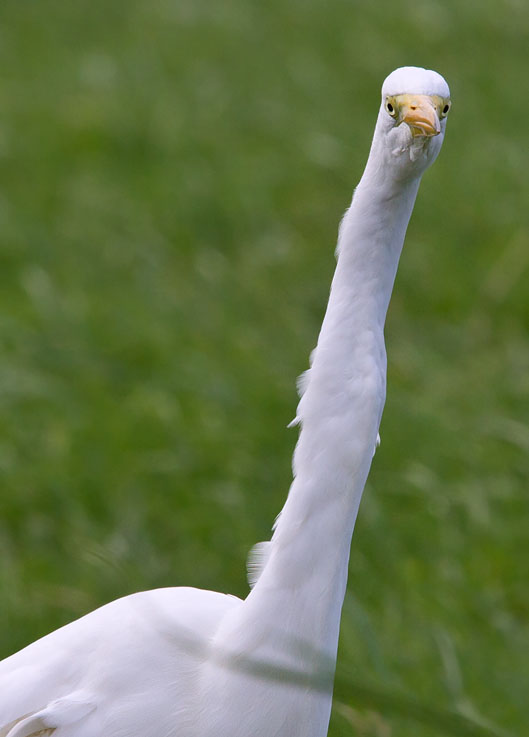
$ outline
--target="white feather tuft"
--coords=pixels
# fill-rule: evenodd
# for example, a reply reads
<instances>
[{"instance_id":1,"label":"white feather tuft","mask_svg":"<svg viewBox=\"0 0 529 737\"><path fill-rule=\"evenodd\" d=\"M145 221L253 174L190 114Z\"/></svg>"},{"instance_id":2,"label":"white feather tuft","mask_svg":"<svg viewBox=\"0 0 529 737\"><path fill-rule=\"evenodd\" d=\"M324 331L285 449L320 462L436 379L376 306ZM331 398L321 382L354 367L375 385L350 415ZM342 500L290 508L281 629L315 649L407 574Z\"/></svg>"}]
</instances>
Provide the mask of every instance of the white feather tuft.
<instances>
[{"instance_id":1,"label":"white feather tuft","mask_svg":"<svg viewBox=\"0 0 529 737\"><path fill-rule=\"evenodd\" d=\"M266 541L255 544L249 552L247 560L247 576L250 588L254 587L262 572L268 560L271 546L271 541Z\"/></svg>"},{"instance_id":2,"label":"white feather tuft","mask_svg":"<svg viewBox=\"0 0 529 737\"><path fill-rule=\"evenodd\" d=\"M96 708L95 703L83 692L78 691L66 697L57 699L41 710L17 722L8 733L6 737L30 737L34 735L47 735L59 728L81 720Z\"/></svg>"},{"instance_id":3,"label":"white feather tuft","mask_svg":"<svg viewBox=\"0 0 529 737\"><path fill-rule=\"evenodd\" d=\"M297 380L296 385L299 397L301 398L305 392L307 388L308 384L310 380L310 374L311 370L310 368L300 374Z\"/></svg>"}]
</instances>

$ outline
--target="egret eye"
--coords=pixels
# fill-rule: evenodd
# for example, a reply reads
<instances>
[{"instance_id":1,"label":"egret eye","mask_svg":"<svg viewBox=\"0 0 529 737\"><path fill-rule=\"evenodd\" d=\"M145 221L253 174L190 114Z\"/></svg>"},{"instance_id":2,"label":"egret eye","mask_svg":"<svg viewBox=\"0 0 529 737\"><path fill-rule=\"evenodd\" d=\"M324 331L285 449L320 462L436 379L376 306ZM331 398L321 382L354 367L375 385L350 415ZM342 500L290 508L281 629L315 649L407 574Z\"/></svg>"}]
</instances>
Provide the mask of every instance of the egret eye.
<instances>
[{"instance_id":1,"label":"egret eye","mask_svg":"<svg viewBox=\"0 0 529 737\"><path fill-rule=\"evenodd\" d=\"M385 108L388 113L393 117L396 117L396 109L394 104L390 98L387 98L385 102Z\"/></svg>"},{"instance_id":2,"label":"egret eye","mask_svg":"<svg viewBox=\"0 0 529 737\"><path fill-rule=\"evenodd\" d=\"M446 117L446 116L450 110L451 106L451 102L450 101L446 101L441 110L441 115L442 117Z\"/></svg>"}]
</instances>

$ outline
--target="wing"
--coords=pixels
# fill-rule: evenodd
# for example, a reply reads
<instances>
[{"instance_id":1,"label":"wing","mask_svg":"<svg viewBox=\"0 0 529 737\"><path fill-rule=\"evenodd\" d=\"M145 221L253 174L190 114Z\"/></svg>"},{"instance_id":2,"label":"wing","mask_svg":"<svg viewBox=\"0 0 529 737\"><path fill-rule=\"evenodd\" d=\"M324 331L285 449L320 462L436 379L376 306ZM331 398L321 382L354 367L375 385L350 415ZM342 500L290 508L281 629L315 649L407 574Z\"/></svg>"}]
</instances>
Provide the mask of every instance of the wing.
<instances>
[{"instance_id":1,"label":"wing","mask_svg":"<svg viewBox=\"0 0 529 737\"><path fill-rule=\"evenodd\" d=\"M32 734L26 731L18 733L20 722L42 711L47 705L51 706L60 697L64 697L77 690L70 685L79 680L81 669L81 655L79 639L91 634L90 614L88 616L56 631L41 639L19 652L0 662L0 736L18 734ZM67 655L71 652L71 660Z\"/></svg>"},{"instance_id":2,"label":"wing","mask_svg":"<svg viewBox=\"0 0 529 737\"><path fill-rule=\"evenodd\" d=\"M144 592L117 600L50 634L0 662L0 737L46 737L53 732L59 737L124 734L160 737L175 730L176 723L190 717L194 677L207 656L209 642L225 613L241 602L236 597L188 588L174 588Z\"/></svg>"},{"instance_id":3,"label":"wing","mask_svg":"<svg viewBox=\"0 0 529 737\"><path fill-rule=\"evenodd\" d=\"M50 734L58 728L71 725L81 720L96 708L96 704L92 695L82 691L78 691L66 697L51 702L43 709L15 722L0 731L0 736L13 737L30 737L34 735Z\"/></svg>"}]
</instances>

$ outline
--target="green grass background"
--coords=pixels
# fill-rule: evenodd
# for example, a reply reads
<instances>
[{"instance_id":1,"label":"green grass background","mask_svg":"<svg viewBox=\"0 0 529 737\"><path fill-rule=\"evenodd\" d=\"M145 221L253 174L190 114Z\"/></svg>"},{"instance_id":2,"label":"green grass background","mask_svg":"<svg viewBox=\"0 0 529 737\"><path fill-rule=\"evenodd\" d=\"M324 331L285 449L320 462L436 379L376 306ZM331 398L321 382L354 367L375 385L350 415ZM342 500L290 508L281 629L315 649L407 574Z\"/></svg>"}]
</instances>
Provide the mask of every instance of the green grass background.
<instances>
[{"instance_id":1,"label":"green grass background","mask_svg":"<svg viewBox=\"0 0 529 737\"><path fill-rule=\"evenodd\" d=\"M513 736L526 734L529 673L529 425L529 231L528 227L529 5L518 0L386 0L374 3L333 0L91 0L2 0L0 21L0 656L111 599L148 587L188 584L246 595L245 557L254 542L265 539L289 487L295 431L285 429L296 408L295 377L306 368L326 303L338 223L366 161L383 79L396 66L414 64L435 68L450 81L453 101L444 151L424 180L406 242L387 325L389 384L382 436L355 531L342 627L336 700L330 734L374 737L465 735L463 723L448 728L430 708L490 721ZM427 712L419 717L410 703L421 703Z\"/></svg>"}]
</instances>

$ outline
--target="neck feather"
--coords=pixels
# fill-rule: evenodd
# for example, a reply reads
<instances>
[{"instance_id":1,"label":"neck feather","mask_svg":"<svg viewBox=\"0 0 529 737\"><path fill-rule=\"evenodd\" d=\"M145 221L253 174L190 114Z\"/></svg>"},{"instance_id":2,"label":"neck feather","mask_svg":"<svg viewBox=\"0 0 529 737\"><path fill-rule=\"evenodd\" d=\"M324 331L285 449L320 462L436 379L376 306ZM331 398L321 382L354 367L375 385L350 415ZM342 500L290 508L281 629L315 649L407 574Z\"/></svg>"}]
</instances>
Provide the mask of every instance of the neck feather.
<instances>
[{"instance_id":1,"label":"neck feather","mask_svg":"<svg viewBox=\"0 0 529 737\"><path fill-rule=\"evenodd\" d=\"M285 505L277 521L263 569L244 606L249 618L259 618L264 641L264 631L280 634L275 645L268 640L264 650L285 653L285 640L290 636L318 647L322 653L333 659L337 648L340 614L346 586L350 544L358 508L373 456L385 398L386 364L383 328L405 234L419 184L419 178L397 183L383 176L374 145L363 176L340 228L337 253L338 259L327 309L310 369L304 378L304 391L297 411L301 430L294 457L294 479Z\"/></svg>"}]
</instances>

